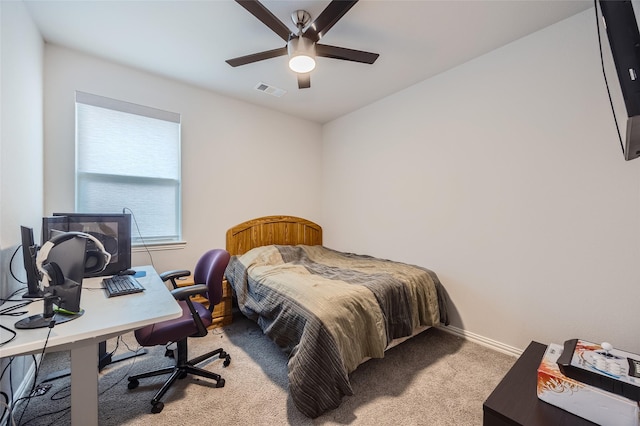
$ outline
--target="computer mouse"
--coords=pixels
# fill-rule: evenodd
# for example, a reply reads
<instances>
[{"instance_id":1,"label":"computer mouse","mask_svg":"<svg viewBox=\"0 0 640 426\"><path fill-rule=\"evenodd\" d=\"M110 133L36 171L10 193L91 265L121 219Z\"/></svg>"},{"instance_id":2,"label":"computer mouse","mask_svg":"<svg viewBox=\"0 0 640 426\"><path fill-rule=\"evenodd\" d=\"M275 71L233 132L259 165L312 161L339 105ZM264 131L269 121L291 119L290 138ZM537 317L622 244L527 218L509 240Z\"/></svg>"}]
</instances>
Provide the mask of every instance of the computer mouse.
<instances>
[{"instance_id":1,"label":"computer mouse","mask_svg":"<svg viewBox=\"0 0 640 426\"><path fill-rule=\"evenodd\" d=\"M128 269L126 270L120 271L116 274L119 275L133 275L137 272L136 271L132 269Z\"/></svg>"}]
</instances>

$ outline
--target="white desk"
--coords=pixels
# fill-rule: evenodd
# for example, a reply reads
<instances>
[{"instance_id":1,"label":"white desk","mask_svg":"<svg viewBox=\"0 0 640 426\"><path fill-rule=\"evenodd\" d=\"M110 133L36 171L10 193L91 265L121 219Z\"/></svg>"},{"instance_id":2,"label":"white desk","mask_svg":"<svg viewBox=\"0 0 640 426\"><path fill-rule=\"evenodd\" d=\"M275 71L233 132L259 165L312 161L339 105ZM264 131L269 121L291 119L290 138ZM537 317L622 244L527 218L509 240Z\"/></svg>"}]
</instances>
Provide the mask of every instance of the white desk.
<instances>
[{"instance_id":1,"label":"white desk","mask_svg":"<svg viewBox=\"0 0 640 426\"><path fill-rule=\"evenodd\" d=\"M71 419L73 425L98 425L98 344L103 341L150 324L178 317L182 314L182 310L154 269L150 266L133 268L146 271L146 276L137 278L145 288L144 292L129 295L107 298L103 290L96 290L101 284L101 278L88 278L83 280L83 288L81 298L81 306L85 311L84 315L71 321L57 325L52 329L45 352L71 351ZM27 330L17 330L17 336L12 342L0 347L0 358L37 353L41 353L49 328ZM0 323L6 327L14 329L15 322L25 317L43 312L43 302L33 302L28 308L29 312L21 317L0 317Z\"/></svg>"}]
</instances>

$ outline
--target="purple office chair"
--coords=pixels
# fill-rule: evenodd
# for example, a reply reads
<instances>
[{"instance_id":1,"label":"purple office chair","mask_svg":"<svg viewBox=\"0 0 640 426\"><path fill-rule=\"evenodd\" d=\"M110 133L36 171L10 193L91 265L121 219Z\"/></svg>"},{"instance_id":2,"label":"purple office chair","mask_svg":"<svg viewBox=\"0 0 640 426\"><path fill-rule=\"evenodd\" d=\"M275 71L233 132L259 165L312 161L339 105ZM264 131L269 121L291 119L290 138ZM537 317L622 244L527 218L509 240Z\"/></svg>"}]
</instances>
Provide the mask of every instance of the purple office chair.
<instances>
[{"instance_id":1,"label":"purple office chair","mask_svg":"<svg viewBox=\"0 0 640 426\"><path fill-rule=\"evenodd\" d=\"M191 374L216 380L216 388L225 386L225 381L221 376L198 367L196 365L216 355L220 358L224 358L224 368L230 364L230 356L221 348L207 353L188 361L187 337L201 337L206 336L208 332L207 328L212 322L212 313L214 306L222 300L222 283L224 273L230 258L229 252L221 249L214 249L207 252L198 260L193 274L194 285L183 287L178 287L176 279L190 275L189 270L177 270L165 272L159 275L163 281L171 281L174 288L172 293L182 307L183 313L179 318L150 325L135 331L135 337L140 345L145 346L166 345L173 342L177 344L177 358L174 366L129 377L128 389L135 389L139 384L139 379L165 374L172 373L151 401L152 407L151 413L160 413L165 406L160 400L174 382L178 379L182 379ZM199 303L192 301L189 297L200 294L205 295L209 301L208 308Z\"/></svg>"}]
</instances>

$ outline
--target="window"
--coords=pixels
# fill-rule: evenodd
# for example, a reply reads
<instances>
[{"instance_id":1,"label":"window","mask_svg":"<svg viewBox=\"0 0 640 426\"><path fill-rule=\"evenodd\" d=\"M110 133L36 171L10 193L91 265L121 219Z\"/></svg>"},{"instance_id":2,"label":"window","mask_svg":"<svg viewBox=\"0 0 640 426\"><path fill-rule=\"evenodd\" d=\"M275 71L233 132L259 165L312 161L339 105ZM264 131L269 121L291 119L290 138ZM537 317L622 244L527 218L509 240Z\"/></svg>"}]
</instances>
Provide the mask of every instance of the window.
<instances>
[{"instance_id":1,"label":"window","mask_svg":"<svg viewBox=\"0 0 640 426\"><path fill-rule=\"evenodd\" d=\"M181 240L180 114L169 112L81 92L76 92L76 212L89 213L132 213L132 244L143 243L147 244L176 242Z\"/></svg>"}]
</instances>

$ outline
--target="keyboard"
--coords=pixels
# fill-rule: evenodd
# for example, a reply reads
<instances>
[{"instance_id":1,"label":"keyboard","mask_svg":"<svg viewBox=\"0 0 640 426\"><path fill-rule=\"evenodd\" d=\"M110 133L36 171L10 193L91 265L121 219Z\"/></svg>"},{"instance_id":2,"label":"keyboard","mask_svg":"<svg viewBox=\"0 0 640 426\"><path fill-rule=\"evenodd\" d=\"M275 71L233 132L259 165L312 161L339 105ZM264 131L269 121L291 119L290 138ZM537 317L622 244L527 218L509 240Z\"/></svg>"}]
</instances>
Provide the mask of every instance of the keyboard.
<instances>
[{"instance_id":1,"label":"keyboard","mask_svg":"<svg viewBox=\"0 0 640 426\"><path fill-rule=\"evenodd\" d=\"M103 279L103 286L106 291L108 297L111 297L137 293L144 291L144 287L133 277L129 275L114 275L114 276Z\"/></svg>"}]
</instances>

